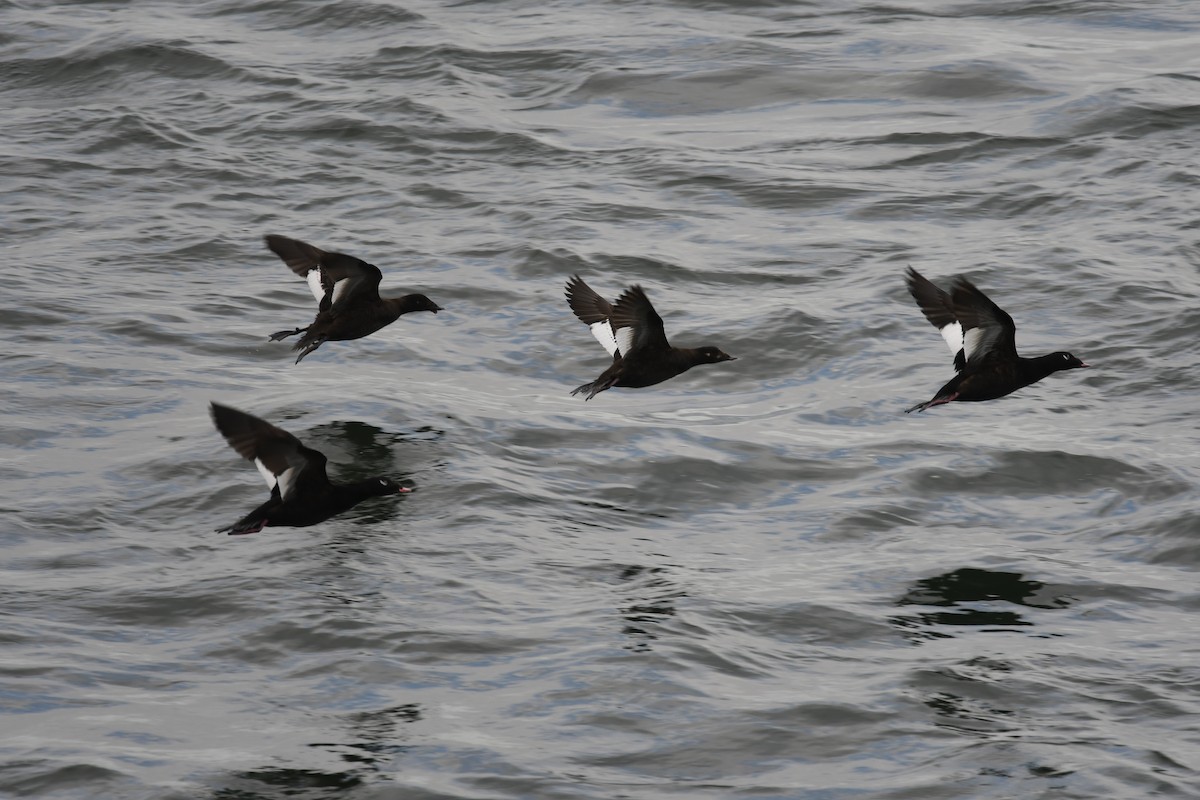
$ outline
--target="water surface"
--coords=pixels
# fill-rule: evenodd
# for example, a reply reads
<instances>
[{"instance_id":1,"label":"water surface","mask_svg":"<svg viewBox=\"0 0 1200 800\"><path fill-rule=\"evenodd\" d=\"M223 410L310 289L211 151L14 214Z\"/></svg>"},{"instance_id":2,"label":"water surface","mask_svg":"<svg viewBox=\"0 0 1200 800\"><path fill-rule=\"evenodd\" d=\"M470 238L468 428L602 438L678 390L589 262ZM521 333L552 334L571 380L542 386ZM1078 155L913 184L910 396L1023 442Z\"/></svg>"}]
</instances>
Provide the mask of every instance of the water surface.
<instances>
[{"instance_id":1,"label":"water surface","mask_svg":"<svg viewBox=\"0 0 1200 800\"><path fill-rule=\"evenodd\" d=\"M0 14L1 238L10 268L0 329L1 472L0 793L16 797L420 800L744 798L1142 798L1200 796L1196 703L1197 366L1198 11L1186 2L781 3L152 2L7 3ZM902 414L951 377L950 356L903 289L907 264L940 282L965 273L1014 316L1024 353L1069 349L1091 364L997 401ZM337 480L389 474L417 488L399 500L370 502L320 526L233 538L212 533L264 499L258 474L224 445L206 416L210 399L262 415L327 454ZM309 292L260 242L271 231L356 254L383 268L385 295L422 290L448 311L407 317L368 340L327 344L300 364L266 334L309 321ZM611 298L632 282L646 287L676 344L712 343L739 357L646 390L611 390L586 403L567 393L603 370L607 358L566 307L561 288L574 272Z\"/></svg>"}]
</instances>

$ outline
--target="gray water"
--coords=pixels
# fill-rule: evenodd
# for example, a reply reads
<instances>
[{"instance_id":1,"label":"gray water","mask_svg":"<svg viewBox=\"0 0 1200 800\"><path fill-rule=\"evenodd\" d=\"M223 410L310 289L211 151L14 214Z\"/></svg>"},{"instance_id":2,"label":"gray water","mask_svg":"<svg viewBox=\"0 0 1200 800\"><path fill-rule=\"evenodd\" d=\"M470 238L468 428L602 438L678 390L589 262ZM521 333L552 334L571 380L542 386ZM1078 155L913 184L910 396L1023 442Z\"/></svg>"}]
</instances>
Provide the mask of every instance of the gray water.
<instances>
[{"instance_id":1,"label":"gray water","mask_svg":"<svg viewBox=\"0 0 1200 800\"><path fill-rule=\"evenodd\" d=\"M1197 391L1200 275L1200 6L1187 0L810 2L231 2L7 2L0 4L0 234L5 260L0 433L0 796L50 798L374 799L1091 798L1200 797ZM1014 316L1026 355L1069 349L1094 367L1058 374L1002 400L902 414L952 376L949 353L904 290L906 264L942 283L965 273ZM214 533L266 498L261 479L218 436L206 414L213 399L272 420L327 454L335 480L387 474L416 487L410 496L366 503L322 525L232 538ZM409 316L366 340L328 344L299 364L266 334L311 320L312 296L261 242L272 231L364 257L384 269L384 295L422 290L448 310ZM586 403L568 391L600 374L608 358L564 304L562 284L575 271L609 298L634 282L646 287L676 344L712 343L739 357L645 390L611 390Z\"/></svg>"}]
</instances>

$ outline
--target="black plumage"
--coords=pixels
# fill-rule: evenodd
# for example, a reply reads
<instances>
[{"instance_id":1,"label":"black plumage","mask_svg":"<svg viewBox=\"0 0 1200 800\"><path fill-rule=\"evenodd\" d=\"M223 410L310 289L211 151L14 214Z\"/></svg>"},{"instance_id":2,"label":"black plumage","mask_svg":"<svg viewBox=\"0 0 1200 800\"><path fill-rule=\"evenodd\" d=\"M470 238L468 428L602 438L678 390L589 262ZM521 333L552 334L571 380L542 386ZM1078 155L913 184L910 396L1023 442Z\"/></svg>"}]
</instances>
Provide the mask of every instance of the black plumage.
<instances>
[{"instance_id":1,"label":"black plumage","mask_svg":"<svg viewBox=\"0 0 1200 800\"><path fill-rule=\"evenodd\" d=\"M416 311L429 311L435 313L443 309L423 294L411 294L395 298L381 298L378 291L383 274L377 267L353 256L325 251L303 241L272 234L264 237L267 245L294 272L307 280L319 304L318 312L313 322L307 327L275 332L268 339L278 341L293 335L302 334L293 349L300 351L295 364L327 341L344 341L365 337L392 323L404 314Z\"/></svg>"},{"instance_id":2,"label":"black plumage","mask_svg":"<svg viewBox=\"0 0 1200 800\"><path fill-rule=\"evenodd\" d=\"M389 478L377 477L348 484L334 484L328 478L326 472L327 459L321 452L304 446L295 436L250 414L213 402L210 411L214 424L230 446L246 459L254 461L271 489L271 496L267 501L233 524L216 530L234 535L254 533L267 526L284 526L303 527L320 523L349 509L368 498L410 492Z\"/></svg>"},{"instance_id":3,"label":"black plumage","mask_svg":"<svg viewBox=\"0 0 1200 800\"><path fill-rule=\"evenodd\" d=\"M906 276L908 289L929 322L939 329L954 353L954 365L958 374L941 388L931 400L909 407L905 412L918 411L954 401L984 401L999 398L1038 381L1054 372L1089 366L1070 353L1061 351L1034 358L1025 358L1018 354L1015 342L1016 327L1011 317L966 278L956 278L949 293L936 286L910 266Z\"/></svg>"},{"instance_id":4,"label":"black plumage","mask_svg":"<svg viewBox=\"0 0 1200 800\"><path fill-rule=\"evenodd\" d=\"M735 359L715 346L688 348L673 347L668 342L662 321L641 286L634 285L625 290L615 303L611 303L591 289L577 274L566 283L566 295L570 307L577 317L589 326L597 339L613 357L613 362L597 379L574 390L572 394L584 393L589 400L598 393L613 387L639 388L654 385L674 377L699 364L717 363Z\"/></svg>"}]
</instances>

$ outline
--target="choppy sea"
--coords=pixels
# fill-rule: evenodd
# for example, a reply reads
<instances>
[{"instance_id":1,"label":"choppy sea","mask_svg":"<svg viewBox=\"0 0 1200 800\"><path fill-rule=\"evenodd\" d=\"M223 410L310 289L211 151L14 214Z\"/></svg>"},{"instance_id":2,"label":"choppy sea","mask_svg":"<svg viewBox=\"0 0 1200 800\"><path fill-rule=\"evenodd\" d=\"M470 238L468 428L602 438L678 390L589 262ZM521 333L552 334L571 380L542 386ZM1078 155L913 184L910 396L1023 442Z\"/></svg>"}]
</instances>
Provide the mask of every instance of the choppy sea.
<instances>
[{"instance_id":1,"label":"choppy sea","mask_svg":"<svg viewBox=\"0 0 1200 800\"><path fill-rule=\"evenodd\" d=\"M9 267L0 320L0 797L143 800L842 800L1200 798L1200 441L1195 420L1200 396L1200 6L1189 0L905 0L886 2L225 0L61 3L0 0L0 249ZM949 353L903 287L907 264L940 283L966 274L1016 319L1022 353L1070 350L1091 364L990 403L958 403L906 416L952 375ZM326 454L337 481L386 473L416 488L404 498L369 502L316 527L230 537L214 533L266 498L258 473L224 444L207 417L210 399L268 418ZM264 233L291 235L380 265L385 295L424 291L447 311L407 316L367 340L328 344L302 362L266 335L310 321L313 297L262 243ZM737 357L648 389L607 391L588 403L568 391L600 374L608 358L565 305L562 285L575 272L611 299L630 283L645 286L675 344L714 343Z\"/></svg>"}]
</instances>

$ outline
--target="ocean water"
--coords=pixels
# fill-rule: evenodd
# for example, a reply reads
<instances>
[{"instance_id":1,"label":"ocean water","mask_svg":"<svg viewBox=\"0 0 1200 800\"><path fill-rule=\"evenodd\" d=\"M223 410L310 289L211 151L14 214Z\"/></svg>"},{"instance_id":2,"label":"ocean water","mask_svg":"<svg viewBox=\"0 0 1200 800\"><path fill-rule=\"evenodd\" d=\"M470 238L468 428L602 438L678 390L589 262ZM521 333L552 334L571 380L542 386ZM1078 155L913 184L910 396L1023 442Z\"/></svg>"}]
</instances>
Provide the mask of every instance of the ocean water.
<instances>
[{"instance_id":1,"label":"ocean water","mask_svg":"<svg viewBox=\"0 0 1200 800\"><path fill-rule=\"evenodd\" d=\"M1198 403L1200 259L1200 6L1181 0L905 2L230 2L56 2L0 1L0 246L10 266L0 318L0 796L20 798L459 800L776 800L1200 797ZM908 264L940 283L966 274L1016 319L1022 353L1069 350L1090 363L999 400L903 414L952 376L949 354L903 288ZM327 454L335 480L387 474L416 487L411 496L368 502L322 525L233 538L215 533L266 497L257 472L225 445L206 415L211 399L266 417ZM327 344L300 364L267 334L309 322L314 305L306 287L261 244L264 233L288 234L380 265L385 295L422 290L447 311L411 315L366 340ZM576 272L609 298L635 282L647 288L674 344L714 343L737 357L646 390L611 390L586 403L568 391L600 374L608 358L565 305L562 285Z\"/></svg>"}]
</instances>

